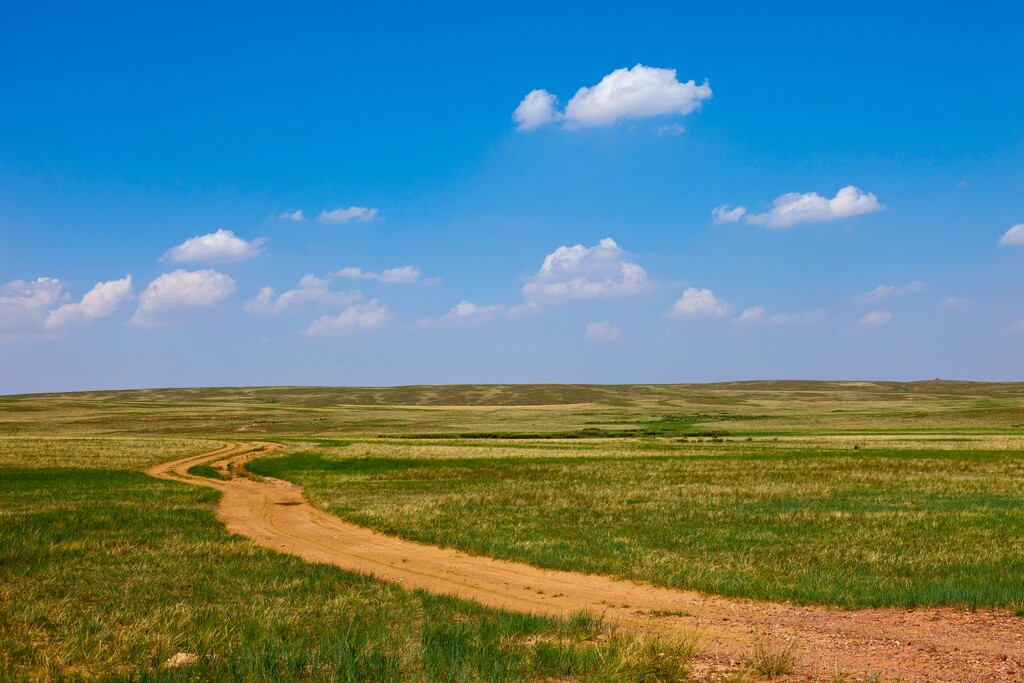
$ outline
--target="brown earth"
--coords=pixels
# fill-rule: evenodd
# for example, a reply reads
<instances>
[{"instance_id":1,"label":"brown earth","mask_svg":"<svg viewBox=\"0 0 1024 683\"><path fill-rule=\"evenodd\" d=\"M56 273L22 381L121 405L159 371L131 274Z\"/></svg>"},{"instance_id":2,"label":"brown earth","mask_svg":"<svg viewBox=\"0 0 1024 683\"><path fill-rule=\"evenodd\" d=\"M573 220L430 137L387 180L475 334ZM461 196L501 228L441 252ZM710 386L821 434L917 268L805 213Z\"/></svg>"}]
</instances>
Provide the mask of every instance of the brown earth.
<instances>
[{"instance_id":1,"label":"brown earth","mask_svg":"<svg viewBox=\"0 0 1024 683\"><path fill-rule=\"evenodd\" d=\"M314 562L326 563L415 589L472 600L490 607L554 616L566 616L583 611L602 615L606 621L637 629L697 635L700 649L695 668L703 680L717 680L741 669L756 633L780 645L795 641L796 672L783 680L802 681L827 680L844 675L859 680L878 673L877 681L916 681L985 682L1024 681L1024 619L1003 611L963 611L951 608L850 610L728 599L594 575L547 570L402 540L347 523L310 505L299 486L277 479L243 476L246 461L280 446L273 444L232 443L210 452L155 466L146 471L151 476L214 488L223 493L218 513L229 531L251 538L261 545ZM210 463L231 478L221 481L187 474L187 468L199 463Z\"/></svg>"}]
</instances>

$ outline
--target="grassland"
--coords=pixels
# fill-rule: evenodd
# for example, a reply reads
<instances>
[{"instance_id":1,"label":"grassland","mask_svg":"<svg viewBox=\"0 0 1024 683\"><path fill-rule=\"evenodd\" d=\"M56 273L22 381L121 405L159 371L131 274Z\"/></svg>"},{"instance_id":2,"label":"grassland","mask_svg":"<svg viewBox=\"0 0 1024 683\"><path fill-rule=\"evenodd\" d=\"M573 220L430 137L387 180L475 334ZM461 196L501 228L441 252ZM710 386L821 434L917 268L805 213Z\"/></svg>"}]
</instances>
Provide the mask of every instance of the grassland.
<instances>
[{"instance_id":1,"label":"grassland","mask_svg":"<svg viewBox=\"0 0 1024 683\"><path fill-rule=\"evenodd\" d=\"M518 680L558 677L579 680L672 680L685 675L694 648L691 641L648 640L618 632L587 616L560 621L489 610L464 602L417 593L261 549L247 540L229 536L212 514L215 492L153 479L133 470L95 467L104 454L100 442L67 440L61 444L90 467L0 467L0 680L306 680L395 681ZM117 462L149 463L163 444L172 453L175 444L156 442L118 452ZM162 669L161 664L179 652L194 654L198 660L183 669ZM29 452L33 440L21 440L15 460L43 460L53 451Z\"/></svg>"},{"instance_id":2,"label":"grassland","mask_svg":"<svg viewBox=\"0 0 1024 683\"><path fill-rule=\"evenodd\" d=\"M982 605L1024 610L1024 475L1024 384L767 382L693 386L593 386L185 389L0 397L0 678L271 679L306 677L317 680L631 680L659 666L686 668L690 644L646 644L583 618L564 623L496 612L453 600L416 594L269 552L225 532L212 513L215 494L141 475L145 466L207 449L211 439L274 440L287 447L252 468L301 483L317 504L353 521L401 536L540 565L626 576L724 594L840 605ZM189 670L163 670L159 664L178 651L200 656Z\"/></svg>"}]
</instances>

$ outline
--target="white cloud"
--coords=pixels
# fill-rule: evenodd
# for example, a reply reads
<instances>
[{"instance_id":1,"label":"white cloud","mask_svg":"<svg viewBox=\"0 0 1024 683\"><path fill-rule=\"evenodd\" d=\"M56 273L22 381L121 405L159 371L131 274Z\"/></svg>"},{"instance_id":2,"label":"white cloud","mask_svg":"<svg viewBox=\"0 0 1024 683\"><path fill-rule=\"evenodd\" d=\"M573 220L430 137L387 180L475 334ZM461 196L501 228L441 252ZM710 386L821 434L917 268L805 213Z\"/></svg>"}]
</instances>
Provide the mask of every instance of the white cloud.
<instances>
[{"instance_id":1,"label":"white cloud","mask_svg":"<svg viewBox=\"0 0 1024 683\"><path fill-rule=\"evenodd\" d=\"M301 222L305 220L305 217L302 209L297 209L292 211L286 211L279 214L279 218L296 222Z\"/></svg>"},{"instance_id":2,"label":"white cloud","mask_svg":"<svg viewBox=\"0 0 1024 683\"><path fill-rule=\"evenodd\" d=\"M999 242L1000 246L1024 246L1024 222L1013 226L1004 233L1000 238Z\"/></svg>"},{"instance_id":3,"label":"white cloud","mask_svg":"<svg viewBox=\"0 0 1024 683\"><path fill-rule=\"evenodd\" d=\"M734 308L733 304L716 297L711 289L698 289L691 287L686 289L674 303L671 309L666 313L666 317L697 318L721 318L727 316Z\"/></svg>"},{"instance_id":4,"label":"white cloud","mask_svg":"<svg viewBox=\"0 0 1024 683\"><path fill-rule=\"evenodd\" d=\"M89 292L85 294L80 302L65 304L49 313L45 322L46 329L61 330L85 325L97 319L110 316L118 310L122 304L132 298L132 277L128 275L123 279L97 283Z\"/></svg>"},{"instance_id":5,"label":"white cloud","mask_svg":"<svg viewBox=\"0 0 1024 683\"><path fill-rule=\"evenodd\" d=\"M298 288L285 291L278 296L272 287L262 287L258 294L243 304L243 309L250 314L269 317L299 310L310 304L322 307L338 307L347 306L362 300L361 291L344 291L338 292L330 291L330 281L307 274L300 281Z\"/></svg>"},{"instance_id":6,"label":"white cloud","mask_svg":"<svg viewBox=\"0 0 1024 683\"><path fill-rule=\"evenodd\" d=\"M578 244L571 247L562 245L546 257L538 273L527 280L522 289L524 296L529 300L559 300L599 298L634 295L650 290L650 283L644 268L628 260L628 255L612 238L604 238L596 246L588 247Z\"/></svg>"},{"instance_id":7,"label":"white cloud","mask_svg":"<svg viewBox=\"0 0 1024 683\"><path fill-rule=\"evenodd\" d=\"M613 342L621 339L621 328L614 326L608 321L588 322L583 337L585 341L589 343L602 342Z\"/></svg>"},{"instance_id":8,"label":"white cloud","mask_svg":"<svg viewBox=\"0 0 1024 683\"><path fill-rule=\"evenodd\" d=\"M414 266L408 265L400 267L386 269L380 272L366 271L358 267L347 267L330 274L336 277L351 279L376 280L386 284L416 284L423 272Z\"/></svg>"},{"instance_id":9,"label":"white cloud","mask_svg":"<svg viewBox=\"0 0 1024 683\"><path fill-rule=\"evenodd\" d=\"M774 325L818 322L827 318L828 314L825 309L821 309L796 313L778 313L768 316L764 307L759 305L744 309L735 321L740 325Z\"/></svg>"},{"instance_id":10,"label":"white cloud","mask_svg":"<svg viewBox=\"0 0 1024 683\"><path fill-rule=\"evenodd\" d=\"M487 320L504 310L504 306L500 304L481 305L470 302L466 299L457 304L439 320L446 322L458 322L481 321Z\"/></svg>"},{"instance_id":11,"label":"white cloud","mask_svg":"<svg viewBox=\"0 0 1024 683\"><path fill-rule=\"evenodd\" d=\"M169 318L191 310L213 307L233 294L236 289L235 281L229 276L214 270L187 271L180 269L169 273L165 273L151 281L147 287L139 297L139 304L131 323L142 326L155 326L167 322Z\"/></svg>"},{"instance_id":12,"label":"white cloud","mask_svg":"<svg viewBox=\"0 0 1024 683\"><path fill-rule=\"evenodd\" d=\"M712 210L715 223L719 224L739 221L747 212L746 208L742 207L738 207L731 209L726 205L722 205Z\"/></svg>"},{"instance_id":13,"label":"white cloud","mask_svg":"<svg viewBox=\"0 0 1024 683\"><path fill-rule=\"evenodd\" d=\"M677 136L683 134L686 130L684 126L678 123L673 123L660 126L657 129L657 133L659 137L672 136Z\"/></svg>"},{"instance_id":14,"label":"white cloud","mask_svg":"<svg viewBox=\"0 0 1024 683\"><path fill-rule=\"evenodd\" d=\"M66 299L65 284L57 278L41 277L32 281L16 280L0 286L0 330L17 332L30 331L37 331L44 326L45 319L54 305Z\"/></svg>"},{"instance_id":15,"label":"white cloud","mask_svg":"<svg viewBox=\"0 0 1024 683\"><path fill-rule=\"evenodd\" d=\"M712 91L707 82L697 86L694 80L680 83L674 69L653 68L638 64L631 69L620 68L605 76L596 86L580 88L566 105L564 112L555 110L556 98L545 90L533 90L521 101L512 118L519 123L519 130L528 130L559 120L567 129L610 125L625 119L672 115L686 115L698 108L702 101L711 97Z\"/></svg>"},{"instance_id":16,"label":"white cloud","mask_svg":"<svg viewBox=\"0 0 1024 683\"><path fill-rule=\"evenodd\" d=\"M378 209L358 206L352 206L347 208L339 208L328 211L324 210L318 215L317 220L321 222L333 224L341 224L351 222L367 222L372 221L378 217Z\"/></svg>"},{"instance_id":17,"label":"white cloud","mask_svg":"<svg viewBox=\"0 0 1024 683\"><path fill-rule=\"evenodd\" d=\"M557 98L545 90L537 89L532 91L522 100L513 113L512 118L519 124L517 130L530 130L557 120L560 115L555 109Z\"/></svg>"},{"instance_id":18,"label":"white cloud","mask_svg":"<svg viewBox=\"0 0 1024 683\"><path fill-rule=\"evenodd\" d=\"M260 255L267 241L266 238L257 238L249 242L237 236L231 231L219 230L214 233L191 237L181 244L168 250L161 260L175 262L198 262L227 263L250 259Z\"/></svg>"},{"instance_id":19,"label":"white cloud","mask_svg":"<svg viewBox=\"0 0 1024 683\"><path fill-rule=\"evenodd\" d=\"M771 210L760 214L749 213L746 207L731 208L727 205L719 206L712 211L716 223L736 222L742 219L749 224L765 225L775 228L788 228L799 222L821 222L841 219L880 211L885 208L873 193L866 193L851 185L840 189L831 200L814 192L804 193L787 193L775 199Z\"/></svg>"},{"instance_id":20,"label":"white cloud","mask_svg":"<svg viewBox=\"0 0 1024 683\"><path fill-rule=\"evenodd\" d=\"M862 304L894 298L925 291L929 288L925 282L915 281L903 286L887 285L880 285L869 292L850 297L850 301L855 304Z\"/></svg>"},{"instance_id":21,"label":"white cloud","mask_svg":"<svg viewBox=\"0 0 1024 683\"><path fill-rule=\"evenodd\" d=\"M954 310L968 307L971 303L969 299L965 297L950 297L940 302L939 307L943 309Z\"/></svg>"},{"instance_id":22,"label":"white cloud","mask_svg":"<svg viewBox=\"0 0 1024 683\"><path fill-rule=\"evenodd\" d=\"M889 311L873 311L866 314L858 321L858 325L865 327L879 327L887 324L892 320L892 315Z\"/></svg>"},{"instance_id":23,"label":"white cloud","mask_svg":"<svg viewBox=\"0 0 1024 683\"><path fill-rule=\"evenodd\" d=\"M337 315L325 315L310 324L306 329L303 334L310 337L334 337L347 336L360 331L375 329L385 324L388 320L389 316L387 308L379 303L377 299L373 299L365 303L352 305Z\"/></svg>"}]
</instances>

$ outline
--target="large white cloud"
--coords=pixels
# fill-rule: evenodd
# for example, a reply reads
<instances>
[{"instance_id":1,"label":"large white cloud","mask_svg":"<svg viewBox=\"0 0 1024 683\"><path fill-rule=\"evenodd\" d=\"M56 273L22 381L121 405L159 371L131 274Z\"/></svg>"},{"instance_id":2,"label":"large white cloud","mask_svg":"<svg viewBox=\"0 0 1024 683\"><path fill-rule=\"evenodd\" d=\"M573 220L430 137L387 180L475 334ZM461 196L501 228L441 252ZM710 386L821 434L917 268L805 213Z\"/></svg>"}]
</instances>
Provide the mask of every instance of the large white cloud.
<instances>
[{"instance_id":1,"label":"large white cloud","mask_svg":"<svg viewBox=\"0 0 1024 683\"><path fill-rule=\"evenodd\" d=\"M232 231L222 229L212 233L187 239L183 243L168 250L161 260L175 262L191 262L230 263L254 258L263 253L264 247L267 242L266 238L258 238L248 241L235 235Z\"/></svg>"},{"instance_id":2,"label":"large white cloud","mask_svg":"<svg viewBox=\"0 0 1024 683\"><path fill-rule=\"evenodd\" d=\"M45 322L46 328L52 330L63 330L86 325L94 320L112 315L127 301L132 298L132 277L128 275L122 279L97 283L89 292L85 294L80 302L65 304L49 313Z\"/></svg>"},{"instance_id":3,"label":"large white cloud","mask_svg":"<svg viewBox=\"0 0 1024 683\"><path fill-rule=\"evenodd\" d=\"M836 220L880 211L885 208L873 193L866 193L854 186L850 185L840 189L834 197L829 199L814 192L804 193L787 193L774 200L772 208L766 212L752 215L744 206L733 208L726 205L715 208L712 212L716 223L736 222L742 220L749 224L765 225L775 228L788 228L799 222L819 222Z\"/></svg>"},{"instance_id":4,"label":"large white cloud","mask_svg":"<svg viewBox=\"0 0 1024 683\"><path fill-rule=\"evenodd\" d=\"M880 285L869 292L850 297L851 302L857 304L863 304L900 297L911 294L922 292L928 290L928 286L925 282L915 281L903 286L887 285Z\"/></svg>"},{"instance_id":5,"label":"large white cloud","mask_svg":"<svg viewBox=\"0 0 1024 683\"><path fill-rule=\"evenodd\" d=\"M380 272L366 271L358 267L347 267L332 273L332 276L349 279L375 280L387 284L413 284L418 282L422 273L420 269L414 266L408 265L384 270Z\"/></svg>"},{"instance_id":6,"label":"large white cloud","mask_svg":"<svg viewBox=\"0 0 1024 683\"><path fill-rule=\"evenodd\" d=\"M229 276L211 269L193 271L179 270L163 274L151 281L147 287L139 297L139 305L131 321L134 325L147 326L154 326L162 324L175 316L191 310L213 307L233 294L236 289L235 281Z\"/></svg>"},{"instance_id":7,"label":"large white cloud","mask_svg":"<svg viewBox=\"0 0 1024 683\"><path fill-rule=\"evenodd\" d=\"M644 269L639 265L629 260L629 255L610 237L601 240L596 246L588 247L578 244L571 247L562 245L546 257L539 271L527 280L522 289L524 296L530 301L600 298L635 295L650 290L650 282Z\"/></svg>"},{"instance_id":8,"label":"large white cloud","mask_svg":"<svg viewBox=\"0 0 1024 683\"><path fill-rule=\"evenodd\" d=\"M12 281L0 286L0 330L7 332L37 331L44 326L45 320L53 306L66 299L65 284L58 279L50 277L41 277L31 281L19 280Z\"/></svg>"},{"instance_id":9,"label":"large white cloud","mask_svg":"<svg viewBox=\"0 0 1024 683\"><path fill-rule=\"evenodd\" d=\"M377 299L373 299L365 303L352 305L336 315L325 315L310 324L304 331L304 336L315 337L339 337L377 328L386 324L389 318L388 309L379 303Z\"/></svg>"},{"instance_id":10,"label":"large white cloud","mask_svg":"<svg viewBox=\"0 0 1024 683\"><path fill-rule=\"evenodd\" d=\"M331 224L341 224L351 222L367 222L372 221L377 218L379 213L379 209L359 206L352 206L345 208L339 208L331 210L324 210L317 217L318 221Z\"/></svg>"},{"instance_id":11,"label":"large white cloud","mask_svg":"<svg viewBox=\"0 0 1024 683\"><path fill-rule=\"evenodd\" d=\"M666 317L691 318L721 318L730 314L734 307L731 303L718 297L709 289L699 289L689 286L673 304L671 308L666 313Z\"/></svg>"},{"instance_id":12,"label":"large white cloud","mask_svg":"<svg viewBox=\"0 0 1024 683\"><path fill-rule=\"evenodd\" d=\"M605 76L596 86L580 88L567 104L563 112L556 111L556 97L544 89L533 90L522 100L512 115L520 130L529 130L559 120L567 129L610 125L625 119L670 115L686 115L698 108L702 102L713 95L707 81L698 86L694 80L680 82L674 69L653 68L638 64L632 68L620 68Z\"/></svg>"},{"instance_id":13,"label":"large white cloud","mask_svg":"<svg viewBox=\"0 0 1024 683\"><path fill-rule=\"evenodd\" d=\"M243 309L250 314L262 316L274 316L299 310L309 305L321 307L338 307L347 306L362 300L361 291L331 291L329 281L312 275L306 275L300 281L298 288L287 290L278 296L272 287L262 287L256 296L243 303Z\"/></svg>"},{"instance_id":14,"label":"large white cloud","mask_svg":"<svg viewBox=\"0 0 1024 683\"><path fill-rule=\"evenodd\" d=\"M1000 238L999 242L1000 246L1024 246L1024 222L1013 226L1004 233Z\"/></svg>"}]
</instances>

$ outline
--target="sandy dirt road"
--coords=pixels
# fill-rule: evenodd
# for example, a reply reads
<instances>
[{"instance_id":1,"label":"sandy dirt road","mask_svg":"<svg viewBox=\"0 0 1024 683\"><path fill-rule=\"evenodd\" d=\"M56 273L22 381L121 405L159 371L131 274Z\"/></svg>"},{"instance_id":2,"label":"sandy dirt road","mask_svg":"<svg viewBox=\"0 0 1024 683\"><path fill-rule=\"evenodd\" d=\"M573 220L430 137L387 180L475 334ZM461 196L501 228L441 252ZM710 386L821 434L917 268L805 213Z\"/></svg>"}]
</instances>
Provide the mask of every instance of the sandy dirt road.
<instances>
[{"instance_id":1,"label":"sandy dirt road","mask_svg":"<svg viewBox=\"0 0 1024 683\"><path fill-rule=\"evenodd\" d=\"M708 681L739 668L757 632L778 643L796 640L797 670L787 681L829 680L841 673L856 679L879 673L878 681L911 681L989 682L1024 681L1024 619L1004 612L939 609L873 609L850 611L819 607L727 599L599 576L541 569L402 540L347 523L308 504L300 487L278 479L242 477L247 460L279 447L274 444L232 443L210 452L159 465L146 470L151 476L214 488L223 493L217 514L231 532L247 537L268 548L369 575L413 589L456 596L497 608L561 617L582 611L603 615L606 620L632 628L698 635L700 652L695 670ZM187 474L188 467L207 462L231 477L222 481Z\"/></svg>"}]
</instances>

